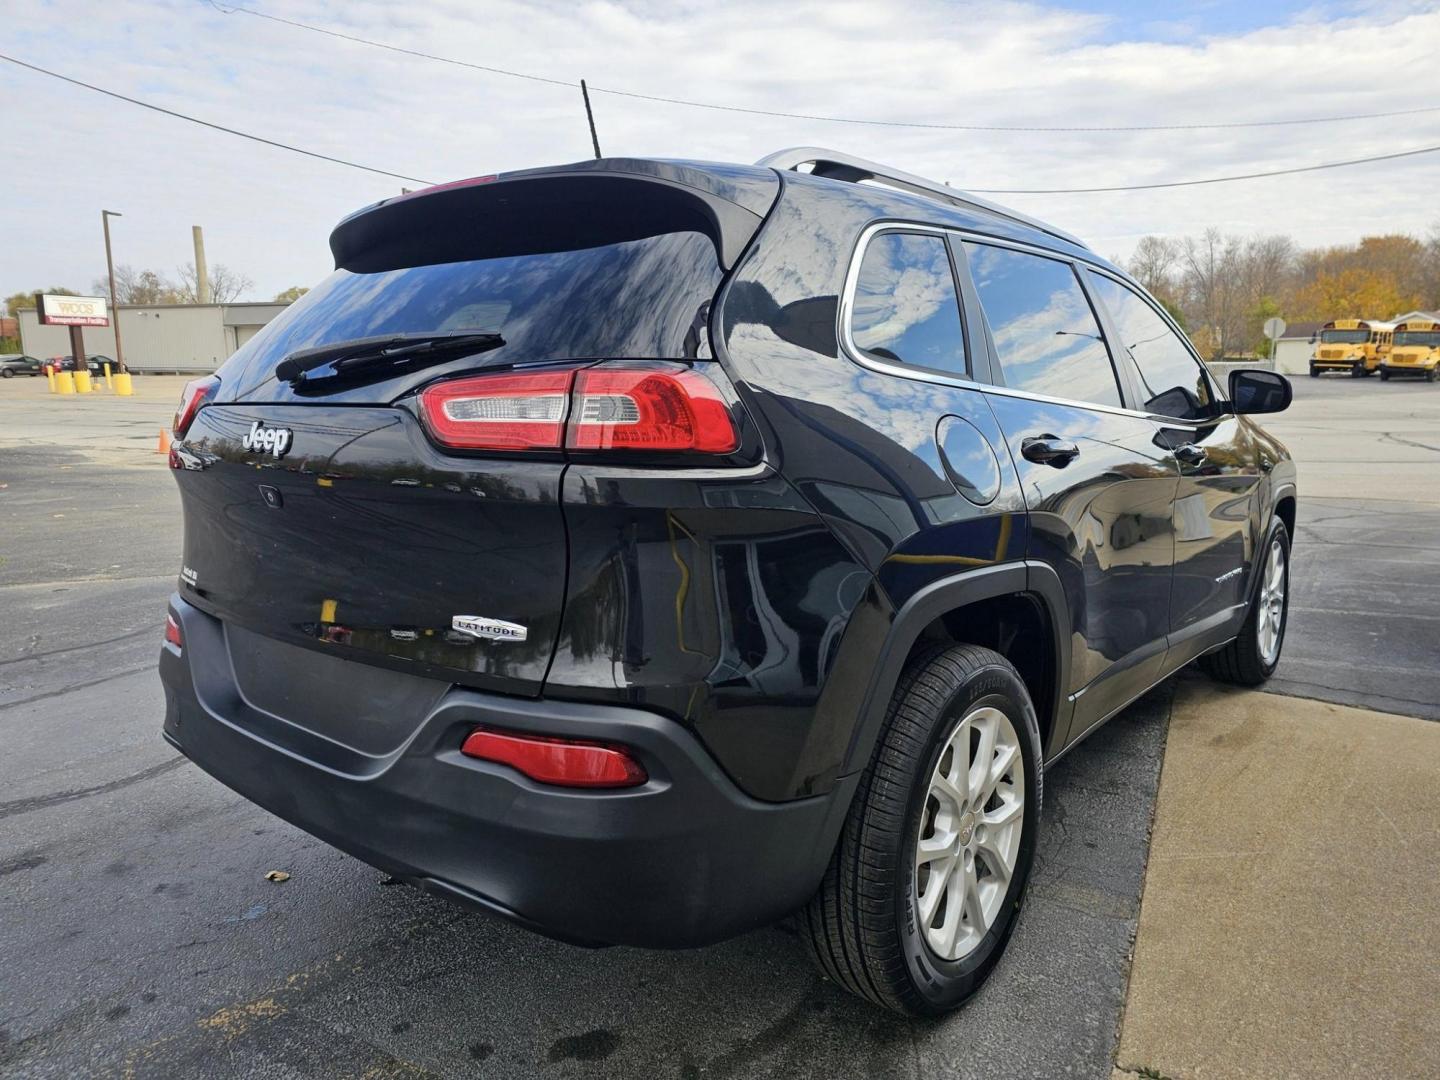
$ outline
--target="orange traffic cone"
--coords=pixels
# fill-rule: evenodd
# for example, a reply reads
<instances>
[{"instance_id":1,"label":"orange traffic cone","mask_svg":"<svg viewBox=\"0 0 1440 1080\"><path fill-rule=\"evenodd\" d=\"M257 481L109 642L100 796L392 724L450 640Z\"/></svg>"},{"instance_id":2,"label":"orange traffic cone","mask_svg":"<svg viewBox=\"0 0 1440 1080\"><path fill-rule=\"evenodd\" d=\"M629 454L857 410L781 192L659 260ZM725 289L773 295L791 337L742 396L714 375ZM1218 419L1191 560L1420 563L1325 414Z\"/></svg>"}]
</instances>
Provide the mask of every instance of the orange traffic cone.
<instances>
[{"instance_id":1,"label":"orange traffic cone","mask_svg":"<svg viewBox=\"0 0 1440 1080\"><path fill-rule=\"evenodd\" d=\"M171 444L171 440L168 431L162 427L159 431L159 437L155 453L164 455L168 455Z\"/></svg>"}]
</instances>

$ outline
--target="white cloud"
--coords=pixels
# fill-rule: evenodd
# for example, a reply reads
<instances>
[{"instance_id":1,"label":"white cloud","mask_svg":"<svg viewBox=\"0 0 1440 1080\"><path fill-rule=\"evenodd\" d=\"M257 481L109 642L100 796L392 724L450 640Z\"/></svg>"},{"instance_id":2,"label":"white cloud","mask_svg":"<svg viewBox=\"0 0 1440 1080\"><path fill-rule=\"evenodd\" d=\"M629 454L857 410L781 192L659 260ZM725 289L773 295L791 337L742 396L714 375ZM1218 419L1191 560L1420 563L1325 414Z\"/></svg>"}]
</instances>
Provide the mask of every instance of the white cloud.
<instances>
[{"instance_id":1,"label":"white cloud","mask_svg":"<svg viewBox=\"0 0 1440 1080\"><path fill-rule=\"evenodd\" d=\"M1130 124L1284 118L1410 108L1439 102L1440 12L1388 3L1315 10L1283 26L1176 41L1133 40L1119 20L1036 5L905 2L684 3L390 3L255 0L264 11L407 47L595 85L786 111L951 123ZM435 181L582 158L590 152L578 91L408 58L192 2L9 0L4 50L26 60L219 123ZM320 278L330 267L324 238L341 215L398 190L402 183L250 144L0 64L7 151L0 200L0 295L41 284L85 288L103 270L99 210L124 211L114 228L119 261L170 271L190 258L189 225L205 225L208 255L253 277L258 297ZM693 109L598 93L593 96L606 153L748 161L785 144L831 145L969 187L1073 186L1222 175L1382 153L1438 141L1440 113L1357 123L1201 132L1024 135L850 126ZM1000 197L1087 238L1102 253L1124 255L1145 232L1183 234L1214 224L1233 232L1285 231L1303 244L1338 243L1375 231L1424 231L1440 217L1433 200L1439 157L1215 187L1128 194Z\"/></svg>"}]
</instances>

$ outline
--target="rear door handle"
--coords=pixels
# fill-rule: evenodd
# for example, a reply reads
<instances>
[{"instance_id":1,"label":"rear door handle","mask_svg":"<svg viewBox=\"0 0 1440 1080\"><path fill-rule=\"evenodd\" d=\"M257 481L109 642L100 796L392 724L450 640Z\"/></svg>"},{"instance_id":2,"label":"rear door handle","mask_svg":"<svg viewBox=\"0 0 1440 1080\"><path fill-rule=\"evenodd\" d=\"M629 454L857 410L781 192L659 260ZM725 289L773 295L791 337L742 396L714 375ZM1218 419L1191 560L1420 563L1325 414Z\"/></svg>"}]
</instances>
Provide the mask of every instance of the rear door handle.
<instances>
[{"instance_id":1,"label":"rear door handle","mask_svg":"<svg viewBox=\"0 0 1440 1080\"><path fill-rule=\"evenodd\" d=\"M1079 447L1073 442L1048 433L1033 437L1028 437L1022 440L1021 455L1031 462L1051 465L1058 468L1062 468L1079 455Z\"/></svg>"},{"instance_id":2,"label":"rear door handle","mask_svg":"<svg viewBox=\"0 0 1440 1080\"><path fill-rule=\"evenodd\" d=\"M1189 466L1199 466L1207 461L1207 451L1202 447L1193 443L1187 443L1176 447L1173 451L1174 456L1181 464Z\"/></svg>"}]
</instances>

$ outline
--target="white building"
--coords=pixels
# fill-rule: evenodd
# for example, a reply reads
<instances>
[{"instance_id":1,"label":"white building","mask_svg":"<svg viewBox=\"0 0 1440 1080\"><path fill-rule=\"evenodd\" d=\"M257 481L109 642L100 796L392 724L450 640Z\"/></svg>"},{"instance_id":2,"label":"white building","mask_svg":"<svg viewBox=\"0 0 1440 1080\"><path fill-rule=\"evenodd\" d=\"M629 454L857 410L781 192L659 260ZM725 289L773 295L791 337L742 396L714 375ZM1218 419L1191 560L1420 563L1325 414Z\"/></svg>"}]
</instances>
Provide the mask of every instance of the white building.
<instances>
[{"instance_id":1,"label":"white building","mask_svg":"<svg viewBox=\"0 0 1440 1080\"><path fill-rule=\"evenodd\" d=\"M1324 323L1316 321L1289 323L1284 334L1277 340L1275 350L1275 370L1285 375L1303 375L1308 373L1310 359L1314 352L1316 336Z\"/></svg>"},{"instance_id":2,"label":"white building","mask_svg":"<svg viewBox=\"0 0 1440 1080\"><path fill-rule=\"evenodd\" d=\"M211 372L288 305L281 303L232 303L203 305L123 305L111 311L118 314L126 364L134 372ZM42 359L71 353L68 326L40 326L34 309L20 309L19 316L22 352ZM87 355L115 358L113 327L88 327L84 329L84 348Z\"/></svg>"}]
</instances>

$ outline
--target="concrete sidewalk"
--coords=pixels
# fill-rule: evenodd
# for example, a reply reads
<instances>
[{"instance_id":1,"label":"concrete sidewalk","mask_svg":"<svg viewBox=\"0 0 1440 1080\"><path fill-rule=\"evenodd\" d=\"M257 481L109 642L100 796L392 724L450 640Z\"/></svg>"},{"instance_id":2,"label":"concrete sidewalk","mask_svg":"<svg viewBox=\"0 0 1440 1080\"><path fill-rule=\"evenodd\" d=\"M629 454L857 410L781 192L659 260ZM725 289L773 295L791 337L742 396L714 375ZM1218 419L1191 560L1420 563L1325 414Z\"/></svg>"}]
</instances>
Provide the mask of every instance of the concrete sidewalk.
<instances>
[{"instance_id":1,"label":"concrete sidewalk","mask_svg":"<svg viewBox=\"0 0 1440 1080\"><path fill-rule=\"evenodd\" d=\"M1181 1080L1256 1077L1434 1076L1440 1064L1440 724L1326 703L1225 689L1191 678L1177 687L1115 1077L1160 1076Z\"/></svg>"}]
</instances>

